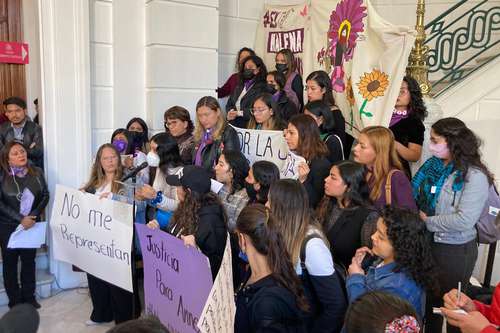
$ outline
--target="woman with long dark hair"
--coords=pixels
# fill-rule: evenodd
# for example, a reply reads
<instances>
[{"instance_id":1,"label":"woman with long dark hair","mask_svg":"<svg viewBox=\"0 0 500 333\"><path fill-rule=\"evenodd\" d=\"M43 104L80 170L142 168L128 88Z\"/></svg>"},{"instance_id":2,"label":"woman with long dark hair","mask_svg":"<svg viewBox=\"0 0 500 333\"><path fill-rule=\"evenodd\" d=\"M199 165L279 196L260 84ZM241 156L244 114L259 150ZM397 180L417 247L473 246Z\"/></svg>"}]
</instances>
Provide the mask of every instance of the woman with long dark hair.
<instances>
[{"instance_id":1,"label":"woman with long dark hair","mask_svg":"<svg viewBox=\"0 0 500 333\"><path fill-rule=\"evenodd\" d=\"M412 182L413 188L413 193L426 227L433 235L433 241L432 248L435 259L441 270L440 281L443 291L452 290L460 281L466 291L478 254L476 240L477 236L476 225L485 205L488 195L489 186L493 184L493 176L481 159L480 148L481 141L462 121L456 118L443 118L432 125L430 136L431 140L429 148L433 156L425 162L415 175ZM442 318L431 313L432 306L439 306L443 304L439 296L430 300L427 323L429 331L435 331L442 323ZM448 327L448 332L459 332L456 328Z\"/></svg>"},{"instance_id":2,"label":"woman with long dark hair","mask_svg":"<svg viewBox=\"0 0 500 333\"><path fill-rule=\"evenodd\" d=\"M236 310L234 331L239 333L268 332L298 333L307 332L304 321L304 314L309 308L298 278L295 273L283 240L279 232L276 228L274 218L267 208L259 204L244 207L237 220L236 228L238 235L240 248L247 255L250 268L250 275L236 292Z\"/></svg>"},{"instance_id":3,"label":"woman with long dark hair","mask_svg":"<svg viewBox=\"0 0 500 333\"><path fill-rule=\"evenodd\" d=\"M227 119L232 125L241 128L246 128L250 119L250 115L253 103L257 95L267 91L267 86L266 78L267 74L267 70L263 60L259 57L254 55L244 59L240 69L239 77L240 81L228 100L226 105Z\"/></svg>"},{"instance_id":4,"label":"woman with long dark hair","mask_svg":"<svg viewBox=\"0 0 500 333\"><path fill-rule=\"evenodd\" d=\"M299 180L305 187L307 191L311 207L316 208L324 193L324 180L328 174L331 164L327 158L328 154L328 149L323 141L321 140L318 127L312 118L304 114L298 114L291 118L285 131L285 139L290 150L305 159L307 163L301 163L298 168Z\"/></svg>"},{"instance_id":5,"label":"woman with long dark hair","mask_svg":"<svg viewBox=\"0 0 500 333\"><path fill-rule=\"evenodd\" d=\"M272 99L276 104L279 111L284 121L287 123L290 118L295 114L300 113L298 107L288 98L286 93L284 89L286 83L286 79L284 74L280 72L276 71L268 72L266 80L267 80L267 92L272 95Z\"/></svg>"},{"instance_id":6,"label":"woman with long dark hair","mask_svg":"<svg viewBox=\"0 0 500 333\"><path fill-rule=\"evenodd\" d=\"M137 149L145 153L147 152L147 145L149 138L148 127L146 123L143 119L138 117L133 117L127 124L126 128L130 133L132 137L132 145Z\"/></svg>"},{"instance_id":7,"label":"woman with long dark hair","mask_svg":"<svg viewBox=\"0 0 500 333\"><path fill-rule=\"evenodd\" d=\"M235 68L236 72L231 75L227 80L224 85L216 90L218 98L224 98L230 96L237 86L239 82L239 77L240 69L245 59L250 56L254 56L255 52L251 49L247 47L242 47L238 52L236 59Z\"/></svg>"},{"instance_id":8,"label":"woman with long dark hair","mask_svg":"<svg viewBox=\"0 0 500 333\"><path fill-rule=\"evenodd\" d=\"M3 148L1 152L0 168L0 243L3 271L3 283L8 299L9 309L19 303L30 303L36 308L40 308L40 304L36 300L35 296L36 282L36 269L35 265L36 249L8 248L10 236L20 225L26 230L31 228L37 222L41 221L41 215L49 200L49 194L42 170L29 164L27 148L19 141L10 141ZM21 264L21 286L18 282L18 262L20 258ZM27 205L31 200L31 205Z\"/></svg>"},{"instance_id":9,"label":"woman with long dark hair","mask_svg":"<svg viewBox=\"0 0 500 333\"><path fill-rule=\"evenodd\" d=\"M137 145L134 133L123 128L119 128L112 133L111 142L119 152L121 157L121 161L124 168L124 174L127 174L146 161L146 154L143 153ZM147 184L149 181L149 167L146 167L137 174L138 183L143 184Z\"/></svg>"},{"instance_id":10,"label":"woman with long dark hair","mask_svg":"<svg viewBox=\"0 0 500 333\"><path fill-rule=\"evenodd\" d=\"M371 247L371 235L375 232L378 215L372 206L369 196L369 190L366 180L366 168L357 162L346 160L332 166L329 176L325 178L325 195L317 210L318 218L328 239L334 260L345 268L348 268L357 249L364 246Z\"/></svg>"},{"instance_id":11,"label":"woman with long dark hair","mask_svg":"<svg viewBox=\"0 0 500 333\"><path fill-rule=\"evenodd\" d=\"M278 131L284 130L285 124L282 118L281 111L277 106L278 105L274 102L271 94L266 92L258 95L254 101L252 110L251 111L251 117L247 127L248 129L269 130L280 130Z\"/></svg>"},{"instance_id":12,"label":"woman with long dark hair","mask_svg":"<svg viewBox=\"0 0 500 333\"><path fill-rule=\"evenodd\" d=\"M307 297L311 306L311 314L308 321L309 332L340 332L343 323L343 319L347 305L341 282L335 270L332 257L326 238L321 230L321 226L312 218L307 193L300 182L292 179L281 179L271 186L266 206L270 208L282 236L296 272L301 279Z\"/></svg>"},{"instance_id":13,"label":"woman with long dark hair","mask_svg":"<svg viewBox=\"0 0 500 333\"><path fill-rule=\"evenodd\" d=\"M409 162L415 162L419 160L421 156L425 129L423 121L428 113L424 104L420 87L417 81L409 76L405 76L403 80L389 126L395 137L395 148L400 158L407 175L411 178L411 172Z\"/></svg>"},{"instance_id":14,"label":"woman with long dark hair","mask_svg":"<svg viewBox=\"0 0 500 333\"><path fill-rule=\"evenodd\" d=\"M188 165L192 164L194 146L195 146L193 134L194 126L189 113L186 109L180 106L174 106L165 111L164 116L164 123L165 131L171 135L176 140L183 164Z\"/></svg>"},{"instance_id":15,"label":"woman with long dark hair","mask_svg":"<svg viewBox=\"0 0 500 333\"><path fill-rule=\"evenodd\" d=\"M286 93L288 97L296 106L300 110L302 110L304 103L303 99L304 89L303 85L302 78L298 71L293 53L290 49L282 49L276 54L275 61L276 65L275 66L277 71L284 74L286 78L286 82L284 88L283 88Z\"/></svg>"},{"instance_id":16,"label":"woman with long dark hair","mask_svg":"<svg viewBox=\"0 0 500 333\"><path fill-rule=\"evenodd\" d=\"M269 189L272 184L276 181L280 179L280 173L278 167L274 163L267 161L256 161L251 167L245 180L245 185L249 200L250 203L259 203L264 204L267 202Z\"/></svg>"},{"instance_id":17,"label":"woman with long dark hair","mask_svg":"<svg viewBox=\"0 0 500 333\"><path fill-rule=\"evenodd\" d=\"M438 293L437 273L432 254L430 240L425 227L417 213L406 209L393 208L389 206L382 210L381 215L377 222L377 230L372 236L373 247L370 249L366 247L358 249L349 268L349 276L346 284L350 303L368 291L380 290L390 292L408 301L414 308L421 320L424 316L426 292L430 296ZM367 254L373 255L379 258L365 273L362 267L363 260Z\"/></svg>"}]
</instances>

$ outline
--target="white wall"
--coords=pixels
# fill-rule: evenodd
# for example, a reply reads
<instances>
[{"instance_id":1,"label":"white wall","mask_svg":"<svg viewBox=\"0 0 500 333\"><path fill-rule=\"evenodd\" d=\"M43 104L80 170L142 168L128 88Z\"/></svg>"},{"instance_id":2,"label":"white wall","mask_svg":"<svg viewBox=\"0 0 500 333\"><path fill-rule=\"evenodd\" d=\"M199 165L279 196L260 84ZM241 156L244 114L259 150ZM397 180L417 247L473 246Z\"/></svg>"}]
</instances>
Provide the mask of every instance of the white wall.
<instances>
[{"instance_id":1,"label":"white wall","mask_svg":"<svg viewBox=\"0 0 500 333\"><path fill-rule=\"evenodd\" d=\"M36 114L33 100L41 97L40 55L39 28L37 22L39 21L38 16L38 4L36 0L23 0L22 3L23 38L24 42L28 43L29 51L29 64L25 65L26 81L26 87L28 114L32 117ZM42 103L39 100L39 105Z\"/></svg>"}]
</instances>

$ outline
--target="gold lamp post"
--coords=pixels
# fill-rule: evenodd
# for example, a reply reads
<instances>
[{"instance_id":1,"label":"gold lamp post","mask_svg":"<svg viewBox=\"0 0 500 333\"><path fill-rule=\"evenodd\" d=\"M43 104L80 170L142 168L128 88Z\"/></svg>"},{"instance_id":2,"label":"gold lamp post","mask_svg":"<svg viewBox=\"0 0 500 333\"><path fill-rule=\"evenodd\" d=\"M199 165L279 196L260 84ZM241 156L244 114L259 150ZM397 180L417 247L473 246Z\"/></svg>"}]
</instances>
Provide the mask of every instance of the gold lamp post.
<instances>
[{"instance_id":1,"label":"gold lamp post","mask_svg":"<svg viewBox=\"0 0 500 333\"><path fill-rule=\"evenodd\" d=\"M410 54L407 69L407 74L415 79L419 84L423 95L429 95L431 88L428 78L427 53L430 48L424 44L426 38L424 21L425 7L425 0L418 0L417 5L417 20L416 25L417 35L415 45Z\"/></svg>"}]
</instances>

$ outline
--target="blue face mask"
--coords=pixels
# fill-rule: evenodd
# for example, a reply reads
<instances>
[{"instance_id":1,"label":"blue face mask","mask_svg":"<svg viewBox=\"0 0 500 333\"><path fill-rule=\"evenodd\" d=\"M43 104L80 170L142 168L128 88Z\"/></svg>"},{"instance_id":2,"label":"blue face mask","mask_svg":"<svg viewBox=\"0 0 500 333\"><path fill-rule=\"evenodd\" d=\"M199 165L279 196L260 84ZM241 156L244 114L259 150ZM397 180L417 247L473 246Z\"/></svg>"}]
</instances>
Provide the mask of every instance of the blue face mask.
<instances>
[{"instance_id":1,"label":"blue face mask","mask_svg":"<svg viewBox=\"0 0 500 333\"><path fill-rule=\"evenodd\" d=\"M248 259L247 254L240 250L239 253L239 255L238 255L240 259L247 263L249 263Z\"/></svg>"}]
</instances>

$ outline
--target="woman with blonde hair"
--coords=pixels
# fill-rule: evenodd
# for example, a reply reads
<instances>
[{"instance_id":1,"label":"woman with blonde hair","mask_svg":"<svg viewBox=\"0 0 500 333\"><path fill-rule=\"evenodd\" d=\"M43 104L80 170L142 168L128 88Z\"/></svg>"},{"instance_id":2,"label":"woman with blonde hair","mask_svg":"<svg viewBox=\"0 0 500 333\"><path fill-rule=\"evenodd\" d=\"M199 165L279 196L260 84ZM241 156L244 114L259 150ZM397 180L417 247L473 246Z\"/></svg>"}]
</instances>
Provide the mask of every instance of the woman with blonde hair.
<instances>
[{"instance_id":1,"label":"woman with blonde hair","mask_svg":"<svg viewBox=\"0 0 500 333\"><path fill-rule=\"evenodd\" d=\"M393 133L387 128L380 126L369 126L362 130L358 138L358 142L354 149L354 160L359 163L366 165L368 170L367 179L370 190L370 198L374 203L375 207L380 208L386 205L390 205L417 210L416 205L412 195L412 190L411 185L403 169L395 148L395 142Z\"/></svg>"},{"instance_id":2,"label":"woman with blonde hair","mask_svg":"<svg viewBox=\"0 0 500 333\"><path fill-rule=\"evenodd\" d=\"M216 164L221 154L223 149L234 150L240 150L239 138L236 132L232 127L228 125L222 112L218 102L213 96L205 96L200 99L196 106L196 113L194 137L195 145L193 160L195 165L200 166L211 172Z\"/></svg>"}]
</instances>

